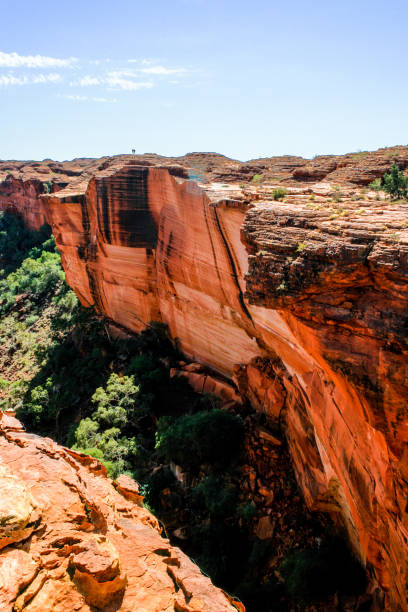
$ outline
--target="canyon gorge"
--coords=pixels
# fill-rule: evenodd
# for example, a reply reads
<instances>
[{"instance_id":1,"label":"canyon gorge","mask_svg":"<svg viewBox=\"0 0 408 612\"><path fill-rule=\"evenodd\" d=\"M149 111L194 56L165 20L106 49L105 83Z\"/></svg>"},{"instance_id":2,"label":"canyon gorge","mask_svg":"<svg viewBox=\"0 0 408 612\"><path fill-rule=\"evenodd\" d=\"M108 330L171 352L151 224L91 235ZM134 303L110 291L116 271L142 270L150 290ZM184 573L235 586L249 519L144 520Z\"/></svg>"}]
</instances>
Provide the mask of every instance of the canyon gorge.
<instances>
[{"instance_id":1,"label":"canyon gorge","mask_svg":"<svg viewBox=\"0 0 408 612\"><path fill-rule=\"evenodd\" d=\"M153 321L165 323L183 354L211 372L211 390L249 403L283 429L299 487L310 511L328 513L334 523L345 528L351 545L367 569L379 609L407 611L408 467L407 368L408 346L408 204L391 201L368 186L396 161L401 169L408 167L408 147L399 147L368 153L318 157L312 160L286 156L241 163L216 154L190 154L180 158L133 155L67 162L0 162L0 210L19 214L31 230L49 223L60 252L67 281L84 306L92 306L109 321L116 333L140 332ZM195 575L186 557L173 563L182 554L167 547L158 563L167 609L189 610L232 610L232 603L208 581ZM49 570L58 571L73 550L79 563L72 569L77 573L86 606L92 605L95 586L87 574L88 547L103 547L99 582L121 582L118 563L111 559L119 537L113 528L103 543L74 535L51 554L60 558ZM90 481L96 487L97 476L82 457L30 437L2 418L2 443L17 446L19 460L31 453L42 453L46 465L52 455L67 475L70 495ZM124 502L110 483L104 481L102 495L116 500L100 519L115 524L138 520L151 532L151 557L158 539L153 519L133 502ZM173 593L168 568L175 565L180 573L192 571L192 583ZM18 490L25 515L16 519L18 533L34 522L26 492ZM21 585L34 570L35 561L21 552ZM182 600L186 591L197 594L198 605ZM77 509L74 517L57 518L64 523L79 521ZM129 603L135 592L128 580ZM0 452L2 465L7 457L7 448ZM119 551L126 561L130 560L128 551Z\"/></svg>"}]
</instances>

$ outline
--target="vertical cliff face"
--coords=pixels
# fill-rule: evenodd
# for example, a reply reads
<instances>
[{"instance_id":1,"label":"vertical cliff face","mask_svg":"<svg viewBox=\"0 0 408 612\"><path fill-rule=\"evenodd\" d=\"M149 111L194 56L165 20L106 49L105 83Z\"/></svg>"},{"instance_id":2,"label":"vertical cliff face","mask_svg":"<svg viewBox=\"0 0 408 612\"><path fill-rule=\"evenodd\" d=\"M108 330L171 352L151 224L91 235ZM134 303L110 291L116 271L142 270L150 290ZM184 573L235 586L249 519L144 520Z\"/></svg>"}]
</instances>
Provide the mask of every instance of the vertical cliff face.
<instances>
[{"instance_id":1,"label":"vertical cliff face","mask_svg":"<svg viewBox=\"0 0 408 612\"><path fill-rule=\"evenodd\" d=\"M387 609L406 609L407 493L407 367L406 320L408 256L408 213L403 205L392 206L380 201L357 202L346 196L341 208L322 199L318 206L300 188L282 204L267 198L267 191L249 199L237 188L209 185L202 189L192 182L175 179L164 167L135 164L98 171L84 188L68 188L46 198L45 211L62 255L67 280L85 305L94 304L101 313L129 329L139 331L151 320L165 321L187 355L234 379L240 391L259 409L284 423L298 479L309 507L327 511L347 529L353 545L385 591ZM324 193L325 186L316 186L316 194Z\"/></svg>"},{"instance_id":2,"label":"vertical cliff face","mask_svg":"<svg viewBox=\"0 0 408 612\"><path fill-rule=\"evenodd\" d=\"M295 217L287 205L282 204L271 210L264 206L250 212L243 227L243 237L251 253L246 295L250 302L278 310L308 355L303 372L298 370L281 377L287 394L287 422L295 465L308 500L346 520L350 536L366 561L374 566L380 584L394 599L393 606L405 608L407 545L407 375L407 329L406 325L408 241L403 231L396 237L392 230L405 228L406 209L395 211L392 206L372 206L368 218L351 212L351 218L329 219L327 213L299 207ZM304 456L302 439L311 441L309 456ZM309 495L315 485L313 501Z\"/></svg>"},{"instance_id":3,"label":"vertical cliff face","mask_svg":"<svg viewBox=\"0 0 408 612\"><path fill-rule=\"evenodd\" d=\"M85 195L64 190L47 199L47 217L61 251L67 279L85 305L93 304L108 317L131 330L139 331L151 320L162 320L169 324L172 335L179 338L183 352L198 358L224 374L231 375L238 355L246 362L259 353L253 321L243 298L244 283L247 261L245 249L240 240L240 228L245 213L238 202L211 203L203 190L191 181L179 183L165 169L128 166L110 175L97 175L89 182Z\"/></svg>"},{"instance_id":4,"label":"vertical cliff face","mask_svg":"<svg viewBox=\"0 0 408 612\"><path fill-rule=\"evenodd\" d=\"M0 183L0 210L3 211L18 214L22 217L27 228L31 230L38 230L45 222L45 217L39 196L45 192L42 182L36 179L28 180L24 181L9 175L6 180Z\"/></svg>"}]
</instances>

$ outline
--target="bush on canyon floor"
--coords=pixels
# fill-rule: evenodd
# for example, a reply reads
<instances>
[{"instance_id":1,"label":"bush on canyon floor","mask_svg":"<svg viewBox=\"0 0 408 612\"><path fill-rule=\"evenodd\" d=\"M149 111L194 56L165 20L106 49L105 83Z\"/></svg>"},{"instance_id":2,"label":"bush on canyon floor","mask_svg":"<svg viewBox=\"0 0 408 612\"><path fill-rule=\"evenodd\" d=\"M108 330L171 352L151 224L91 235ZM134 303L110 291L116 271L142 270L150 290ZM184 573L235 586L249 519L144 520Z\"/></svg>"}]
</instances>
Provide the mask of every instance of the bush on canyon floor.
<instances>
[{"instance_id":1,"label":"bush on canyon floor","mask_svg":"<svg viewBox=\"0 0 408 612\"><path fill-rule=\"evenodd\" d=\"M108 429L100 430L100 424L96 421L90 418L84 418L80 423L74 434L76 443L71 447L75 450L94 456L104 463L111 477L115 478L126 471L131 470L132 465L131 458L136 449L136 440L122 435L121 430L117 427L111 427Z\"/></svg>"},{"instance_id":2,"label":"bush on canyon floor","mask_svg":"<svg viewBox=\"0 0 408 612\"><path fill-rule=\"evenodd\" d=\"M334 593L349 595L361 593L365 589L366 578L364 570L343 539L338 537L328 537L322 542L309 550L297 551L289 554L283 562L280 571L285 581L285 588L294 601L303 604L325 600Z\"/></svg>"},{"instance_id":3,"label":"bush on canyon floor","mask_svg":"<svg viewBox=\"0 0 408 612\"><path fill-rule=\"evenodd\" d=\"M16 269L21 263L29 250L35 247L39 247L50 237L51 233L50 227L46 225L42 227L39 231L30 231L24 225L22 218L17 215L0 211L0 266L2 269L0 275L6 275Z\"/></svg>"},{"instance_id":4,"label":"bush on canyon floor","mask_svg":"<svg viewBox=\"0 0 408 612\"><path fill-rule=\"evenodd\" d=\"M152 473L147 479L142 489L143 494L145 495L144 500L145 505L154 513L161 518L167 512L175 514L183 505L182 500L183 496L183 492L172 471L167 469L160 469Z\"/></svg>"},{"instance_id":5,"label":"bush on canyon floor","mask_svg":"<svg viewBox=\"0 0 408 612\"><path fill-rule=\"evenodd\" d=\"M390 195L393 200L402 199L408 199L408 177L405 176L402 170L399 169L398 165L394 162L391 167L389 173L384 174L382 181L383 189Z\"/></svg>"},{"instance_id":6,"label":"bush on canyon floor","mask_svg":"<svg viewBox=\"0 0 408 612\"><path fill-rule=\"evenodd\" d=\"M243 422L240 418L226 411L217 409L210 411L203 411L182 416L171 422L165 418L159 419L156 437L156 448L158 455L168 462L173 462L185 468L196 470L203 464L209 463L216 466L224 467L237 457L242 446L244 434Z\"/></svg>"},{"instance_id":7,"label":"bush on canyon floor","mask_svg":"<svg viewBox=\"0 0 408 612\"><path fill-rule=\"evenodd\" d=\"M221 519L235 515L237 507L238 492L235 486L225 481L225 476L217 474L210 474L195 487L193 488L192 493L193 499L195 504L199 509L203 509L211 518Z\"/></svg>"},{"instance_id":8,"label":"bush on canyon floor","mask_svg":"<svg viewBox=\"0 0 408 612\"><path fill-rule=\"evenodd\" d=\"M41 299L43 295L54 290L64 282L64 273L61 268L59 254L43 251L39 257L35 259L29 257L25 259L21 265L16 271L11 273L4 279L0 281L0 293L2 297L0 307L0 313L3 314L9 312L16 302L17 295L26 294L31 302Z\"/></svg>"},{"instance_id":9,"label":"bush on canyon floor","mask_svg":"<svg viewBox=\"0 0 408 612\"><path fill-rule=\"evenodd\" d=\"M96 405L96 409L93 414L92 418L100 424L106 426L123 428L128 424L131 414L136 410L139 391L139 387L135 385L133 376L120 376L116 373L112 373L108 380L105 388L101 387L97 388L92 398L92 403Z\"/></svg>"},{"instance_id":10,"label":"bush on canyon floor","mask_svg":"<svg viewBox=\"0 0 408 612\"><path fill-rule=\"evenodd\" d=\"M209 575L215 584L229 590L235 590L237 583L237 576L242 576L242 571L246 566L249 549L248 542L248 534L235 523L222 520L212 520L195 526L190 535L190 547L187 551L194 559L203 571Z\"/></svg>"},{"instance_id":11,"label":"bush on canyon floor","mask_svg":"<svg viewBox=\"0 0 408 612\"><path fill-rule=\"evenodd\" d=\"M138 453L138 444L135 436L137 421L142 416L137 414L140 408L144 417L145 413L143 402L139 403L139 387L135 384L133 376L121 376L112 372L105 387L98 387L90 400L96 407L91 416L81 420L74 434L75 443L73 448L82 452L91 448L97 450L102 461L106 464L109 474L114 477L125 471L131 470L134 460Z\"/></svg>"},{"instance_id":12,"label":"bush on canyon floor","mask_svg":"<svg viewBox=\"0 0 408 612\"><path fill-rule=\"evenodd\" d=\"M177 348L177 339L174 343L169 334L168 328L166 324L159 322L151 321L147 327L139 335L135 341L135 347L140 354L144 356L148 355L152 355L156 357L166 357L171 361L177 360L181 356Z\"/></svg>"}]
</instances>

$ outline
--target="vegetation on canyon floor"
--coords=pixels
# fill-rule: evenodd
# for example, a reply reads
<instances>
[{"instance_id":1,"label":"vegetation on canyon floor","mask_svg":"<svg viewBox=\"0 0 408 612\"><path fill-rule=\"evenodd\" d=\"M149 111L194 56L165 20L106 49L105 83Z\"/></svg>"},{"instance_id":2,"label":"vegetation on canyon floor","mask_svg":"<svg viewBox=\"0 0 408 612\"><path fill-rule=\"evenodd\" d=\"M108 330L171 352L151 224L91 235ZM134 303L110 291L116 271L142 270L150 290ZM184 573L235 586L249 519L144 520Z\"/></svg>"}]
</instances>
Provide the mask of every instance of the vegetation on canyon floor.
<instances>
[{"instance_id":1,"label":"vegetation on canyon floor","mask_svg":"<svg viewBox=\"0 0 408 612\"><path fill-rule=\"evenodd\" d=\"M162 324L152 324L138 336L113 338L107 321L96 317L92 310L83 308L65 282L58 253L46 227L39 232L28 232L18 217L0 214L0 340L2 347L0 358L0 406L13 408L29 430L54 439L100 459L113 479L125 471L141 484L146 504L160 519L169 535L208 573L216 584L241 597L250 611L303 609L326 602L363 592L365 583L364 573L342 540L328 535L317 518L311 516L300 502L293 504L297 489L284 448L273 464L276 477L270 534L262 540L253 529L259 520L259 511L249 487L244 486L245 467L255 471L247 454L248 436L254 421L262 418L245 405L240 413L223 411L216 397L195 393L185 378L171 375L171 368L177 368L182 357Z\"/></svg>"}]
</instances>

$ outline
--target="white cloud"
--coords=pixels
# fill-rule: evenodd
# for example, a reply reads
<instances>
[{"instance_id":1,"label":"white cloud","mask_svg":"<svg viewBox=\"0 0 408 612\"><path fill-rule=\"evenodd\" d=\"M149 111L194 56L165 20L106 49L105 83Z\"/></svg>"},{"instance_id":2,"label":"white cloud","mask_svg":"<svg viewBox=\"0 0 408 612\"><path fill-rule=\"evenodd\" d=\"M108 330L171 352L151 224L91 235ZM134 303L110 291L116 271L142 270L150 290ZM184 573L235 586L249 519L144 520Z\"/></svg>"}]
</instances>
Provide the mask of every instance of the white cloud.
<instances>
[{"instance_id":1,"label":"white cloud","mask_svg":"<svg viewBox=\"0 0 408 612\"><path fill-rule=\"evenodd\" d=\"M146 67L136 69L137 72L141 73L161 76L165 76L179 74L184 74L190 71L185 68L167 68L162 65L156 65L157 61L145 59L140 60L134 59L127 59L128 63L137 63Z\"/></svg>"},{"instance_id":2,"label":"white cloud","mask_svg":"<svg viewBox=\"0 0 408 612\"><path fill-rule=\"evenodd\" d=\"M90 97L82 95L71 95L69 94L67 95L60 96L73 101L80 101L78 102L86 101L90 101L98 103L115 103L119 101L115 98L94 97Z\"/></svg>"},{"instance_id":3,"label":"white cloud","mask_svg":"<svg viewBox=\"0 0 408 612\"><path fill-rule=\"evenodd\" d=\"M70 86L75 87L73 86L86 87L91 86L106 85L110 88L126 90L131 91L131 90L148 89L153 87L153 82L143 82L131 80L135 73L123 71L118 71L116 72L109 72L106 76L100 77L94 77L87 75L77 80L70 83ZM130 78L123 78L125 77L132 77Z\"/></svg>"},{"instance_id":4,"label":"white cloud","mask_svg":"<svg viewBox=\"0 0 408 612\"><path fill-rule=\"evenodd\" d=\"M9 87L7 86L20 85L38 84L53 83L57 82L61 80L61 75L54 73L49 74L39 74L33 77L23 76L17 77L11 74L7 75L0 75L0 86Z\"/></svg>"},{"instance_id":5,"label":"white cloud","mask_svg":"<svg viewBox=\"0 0 408 612\"><path fill-rule=\"evenodd\" d=\"M11 68L18 68L22 67L35 68L64 67L68 67L77 62L77 59L73 57L63 59L38 55L32 55L22 56L15 52L10 53L2 52L0 50L0 66Z\"/></svg>"},{"instance_id":6,"label":"white cloud","mask_svg":"<svg viewBox=\"0 0 408 612\"><path fill-rule=\"evenodd\" d=\"M121 77L116 75L109 75L105 80L106 84L111 88L117 89L115 88L131 91L129 90L149 89L153 87L153 82L140 82L127 79Z\"/></svg>"},{"instance_id":7,"label":"white cloud","mask_svg":"<svg viewBox=\"0 0 408 612\"><path fill-rule=\"evenodd\" d=\"M159 65L160 66L152 66L148 68L143 68L139 71L145 74L158 75L167 75L182 74L187 72L187 70L183 68L171 69L169 69Z\"/></svg>"},{"instance_id":8,"label":"white cloud","mask_svg":"<svg viewBox=\"0 0 408 612\"><path fill-rule=\"evenodd\" d=\"M89 75L85 75L87 76L82 77L77 80L70 83L70 86L78 86L83 87L99 85L103 84L103 79L102 79L98 77L93 77Z\"/></svg>"},{"instance_id":9,"label":"white cloud","mask_svg":"<svg viewBox=\"0 0 408 612\"><path fill-rule=\"evenodd\" d=\"M0 75L0 85L7 87L11 85L23 85L29 82L27 77L15 77L11 75Z\"/></svg>"},{"instance_id":10,"label":"white cloud","mask_svg":"<svg viewBox=\"0 0 408 612\"><path fill-rule=\"evenodd\" d=\"M139 64L148 66L152 65L156 63L161 60L155 59L157 60L151 59L143 58L141 59L128 59L127 61L130 63L139 63Z\"/></svg>"},{"instance_id":11,"label":"white cloud","mask_svg":"<svg viewBox=\"0 0 408 612\"><path fill-rule=\"evenodd\" d=\"M40 83L45 83L49 82L54 83L60 81L61 81L61 75L56 73L51 73L49 74L43 74L35 75L37 76L31 78L30 82L35 84Z\"/></svg>"},{"instance_id":12,"label":"white cloud","mask_svg":"<svg viewBox=\"0 0 408 612\"><path fill-rule=\"evenodd\" d=\"M74 95L65 95L61 97L74 101L84 101L88 100L88 96Z\"/></svg>"},{"instance_id":13,"label":"white cloud","mask_svg":"<svg viewBox=\"0 0 408 612\"><path fill-rule=\"evenodd\" d=\"M94 97L93 96L92 101L100 103L115 103L119 101L115 98L110 99L101 97Z\"/></svg>"}]
</instances>

